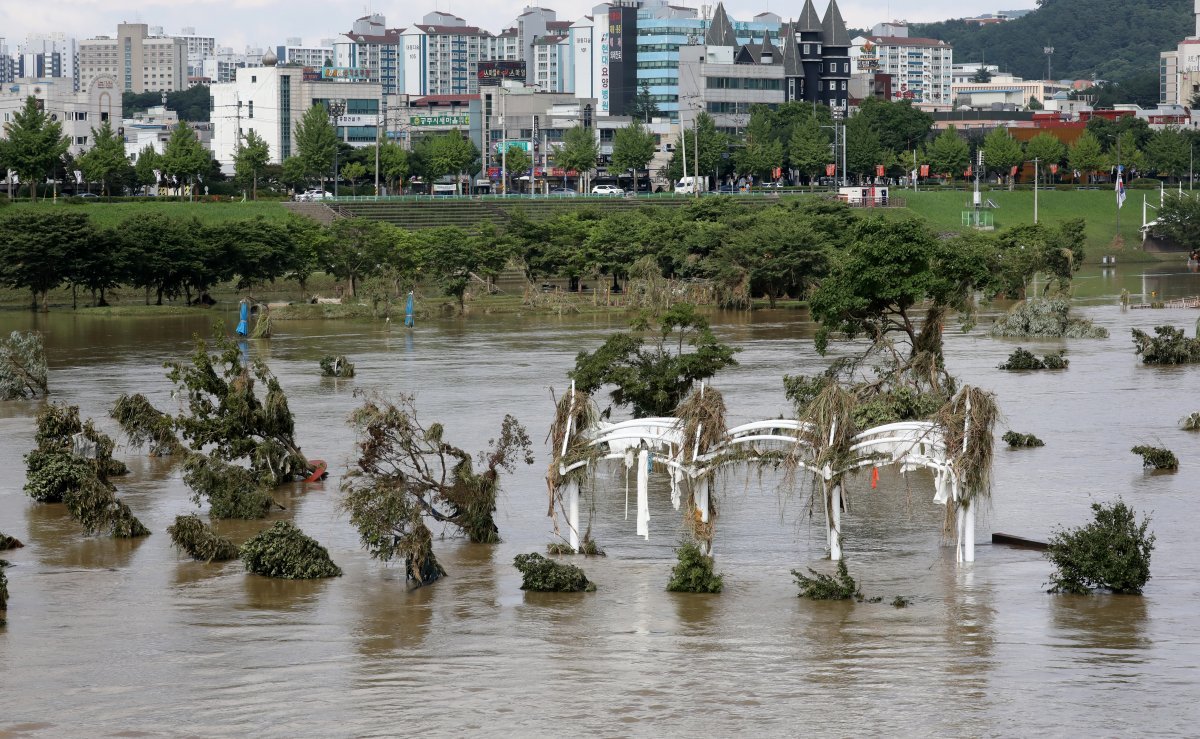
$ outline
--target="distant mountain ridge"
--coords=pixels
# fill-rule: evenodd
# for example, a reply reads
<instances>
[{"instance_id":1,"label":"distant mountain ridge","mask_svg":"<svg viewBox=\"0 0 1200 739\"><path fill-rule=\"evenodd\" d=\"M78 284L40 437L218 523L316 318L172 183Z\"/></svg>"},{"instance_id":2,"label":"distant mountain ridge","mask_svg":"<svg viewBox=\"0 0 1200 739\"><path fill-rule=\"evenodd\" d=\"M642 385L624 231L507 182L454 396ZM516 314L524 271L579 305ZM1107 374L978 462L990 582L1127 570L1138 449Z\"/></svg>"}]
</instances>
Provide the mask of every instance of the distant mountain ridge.
<instances>
[{"instance_id":1,"label":"distant mountain ridge","mask_svg":"<svg viewBox=\"0 0 1200 739\"><path fill-rule=\"evenodd\" d=\"M1124 82L1153 75L1157 79L1159 52L1175 48L1180 40L1195 33L1195 18L1192 0L1041 0L1039 8L1025 16L1002 23L982 26L956 21L910 25L910 35L943 39L954 46L954 62L985 62L1027 79L1044 79L1047 68L1044 47L1054 47L1051 61L1052 77L1056 79L1099 79Z\"/></svg>"}]
</instances>

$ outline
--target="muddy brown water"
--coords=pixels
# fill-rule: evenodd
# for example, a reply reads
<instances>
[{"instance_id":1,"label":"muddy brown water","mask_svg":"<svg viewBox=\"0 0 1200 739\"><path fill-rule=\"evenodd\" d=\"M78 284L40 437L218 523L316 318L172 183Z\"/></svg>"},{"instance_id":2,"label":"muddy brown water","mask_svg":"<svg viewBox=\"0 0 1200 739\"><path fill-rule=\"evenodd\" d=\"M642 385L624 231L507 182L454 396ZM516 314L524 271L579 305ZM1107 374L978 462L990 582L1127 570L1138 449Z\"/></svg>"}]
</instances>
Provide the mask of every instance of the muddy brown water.
<instances>
[{"instance_id":1,"label":"muddy brown water","mask_svg":"<svg viewBox=\"0 0 1200 739\"><path fill-rule=\"evenodd\" d=\"M728 587L716 597L664 593L680 528L661 480L652 489L651 537L642 541L625 518L624 475L613 475L596 500L595 535L609 556L579 561L600 588L594 594L526 594L511 559L550 540L544 476L551 387L561 390L576 351L595 346L622 321L614 317L483 317L403 328L331 322L279 324L277 338L250 345L279 375L297 419L297 435L308 455L328 459L334 474L326 483L280 490L283 514L328 547L345 576L316 582L276 581L245 574L239 562L205 565L173 551L164 530L175 515L196 510L173 465L122 449L133 474L119 480L120 494L154 533L137 542L85 537L60 506L32 504L23 493L23 454L31 447L37 402L0 403L0 530L24 540L27 548L11 551L9 624L0 633L0 735L367 735L491 733L501 735L909 735L956 736L1195 734L1200 720L1200 549L1196 460L1200 437L1178 430L1178 419L1199 408L1200 367L1143 368L1132 353L1128 329L1170 322L1190 330L1200 311L1120 311L1111 296L1124 287L1138 295L1146 284L1166 298L1200 293L1200 276L1162 268L1081 275L1081 312L1111 330L1110 340L1023 342L1039 351L1067 347L1071 364L1067 372L1003 373L994 369L1018 343L946 330L950 371L996 392L1008 427L1044 438L1043 449L996 452L993 504L980 521L977 562L960 567L939 533L942 516L927 477L885 471L875 491L864 474L850 485L852 511L844 519L847 558L866 595L884 597L880 605L800 601L788 570L811 566L828 572L820 517L809 518L805 490L786 491L772 475L732 475L723 483L715 548ZM499 513L503 544L477 547L452 538L436 544L449 578L423 590L407 590L401 570L369 560L338 506L338 475L352 456L353 435L345 423L357 388L416 393L423 418L443 421L449 438L470 449L487 443L506 412L518 415L538 444L538 463L505 480ZM160 364L187 355L190 335L208 324L189 318L87 318L64 311L46 316L2 313L0 329L37 328L46 334L54 399L75 404L115 435L105 410L120 392L142 391L164 410L177 407ZM991 530L1037 538L1089 519L1089 503L1118 496L1151 515L1158 541L1146 596L1055 597L1044 592L1050 569L1039 553L988 545ZM812 351L812 326L801 311L715 315L720 337L743 347L739 366L718 377L733 423L787 414L780 377L826 366ZM1178 474L1148 475L1128 448L1143 441L1167 445L1183 460ZM345 382L319 378L317 358L342 352L357 363L358 377ZM221 522L218 529L241 542L264 522ZM913 599L906 609L887 605L898 594Z\"/></svg>"}]
</instances>

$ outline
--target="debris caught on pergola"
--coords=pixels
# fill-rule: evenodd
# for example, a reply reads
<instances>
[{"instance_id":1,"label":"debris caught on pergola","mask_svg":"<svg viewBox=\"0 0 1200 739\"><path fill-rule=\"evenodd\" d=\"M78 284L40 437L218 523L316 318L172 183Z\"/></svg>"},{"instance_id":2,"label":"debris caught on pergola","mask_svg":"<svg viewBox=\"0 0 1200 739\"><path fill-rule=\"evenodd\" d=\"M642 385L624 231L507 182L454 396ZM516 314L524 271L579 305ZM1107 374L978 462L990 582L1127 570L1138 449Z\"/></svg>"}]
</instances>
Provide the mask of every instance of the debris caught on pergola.
<instances>
[{"instance_id":1,"label":"debris caught on pergola","mask_svg":"<svg viewBox=\"0 0 1200 739\"><path fill-rule=\"evenodd\" d=\"M42 337L38 332L13 331L6 339L0 339L0 400L9 400L40 397L48 394L48 370Z\"/></svg>"},{"instance_id":2,"label":"debris caught on pergola","mask_svg":"<svg viewBox=\"0 0 1200 739\"><path fill-rule=\"evenodd\" d=\"M343 479L343 508L358 531L363 545L377 560L405 559L406 579L420 587L446 574L434 555L427 519L457 528L473 543L495 543L501 539L494 518L501 471L513 472L519 463L533 464L531 444L526 431L512 415L505 415L498 437L489 441L489 449L480 452L475 460L481 470L477 473L470 454L444 440L444 428L439 422L426 426L419 421L413 396L400 394L394 403L380 397L370 397L349 418L358 433L359 458Z\"/></svg>"}]
</instances>

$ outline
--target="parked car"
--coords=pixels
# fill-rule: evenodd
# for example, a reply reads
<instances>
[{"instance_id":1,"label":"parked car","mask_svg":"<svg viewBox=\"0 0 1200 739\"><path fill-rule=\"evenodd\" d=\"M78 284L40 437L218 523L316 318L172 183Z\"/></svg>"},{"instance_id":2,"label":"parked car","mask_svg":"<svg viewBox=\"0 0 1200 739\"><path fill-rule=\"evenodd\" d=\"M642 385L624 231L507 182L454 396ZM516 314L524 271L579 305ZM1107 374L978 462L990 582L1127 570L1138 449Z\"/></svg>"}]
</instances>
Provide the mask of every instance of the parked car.
<instances>
[{"instance_id":1,"label":"parked car","mask_svg":"<svg viewBox=\"0 0 1200 739\"><path fill-rule=\"evenodd\" d=\"M318 201L333 197L331 194L321 189L311 189L295 195L295 200L308 202L309 201Z\"/></svg>"},{"instance_id":2,"label":"parked car","mask_svg":"<svg viewBox=\"0 0 1200 739\"><path fill-rule=\"evenodd\" d=\"M571 188L561 187L549 189L549 196L566 197L574 197L579 194Z\"/></svg>"},{"instance_id":3,"label":"parked car","mask_svg":"<svg viewBox=\"0 0 1200 739\"><path fill-rule=\"evenodd\" d=\"M591 194L594 195L625 196L624 190L614 185L597 185L592 188Z\"/></svg>"}]
</instances>

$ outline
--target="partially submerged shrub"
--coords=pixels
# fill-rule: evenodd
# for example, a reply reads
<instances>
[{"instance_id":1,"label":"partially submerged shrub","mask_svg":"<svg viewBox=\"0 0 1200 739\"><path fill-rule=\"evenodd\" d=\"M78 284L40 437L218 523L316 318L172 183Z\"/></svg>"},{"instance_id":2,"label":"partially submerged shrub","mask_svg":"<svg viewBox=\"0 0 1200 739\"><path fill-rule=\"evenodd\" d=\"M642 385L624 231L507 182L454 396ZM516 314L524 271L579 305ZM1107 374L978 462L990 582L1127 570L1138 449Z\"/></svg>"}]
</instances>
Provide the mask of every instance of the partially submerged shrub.
<instances>
[{"instance_id":1,"label":"partially submerged shrub","mask_svg":"<svg viewBox=\"0 0 1200 739\"><path fill-rule=\"evenodd\" d=\"M0 400L10 400L45 396L48 391L48 371L42 339L40 333L13 331L7 339L0 340Z\"/></svg>"},{"instance_id":2,"label":"partially submerged shrub","mask_svg":"<svg viewBox=\"0 0 1200 739\"><path fill-rule=\"evenodd\" d=\"M1177 470L1179 465L1176 455L1169 449L1144 445L1132 447L1131 452L1142 456L1144 467L1160 470Z\"/></svg>"},{"instance_id":3,"label":"partially submerged shrub","mask_svg":"<svg viewBox=\"0 0 1200 739\"><path fill-rule=\"evenodd\" d=\"M606 553L592 538L585 538L583 542L581 542L578 553L588 557L593 556L605 557Z\"/></svg>"},{"instance_id":4,"label":"partially submerged shrub","mask_svg":"<svg viewBox=\"0 0 1200 739\"><path fill-rule=\"evenodd\" d=\"M249 540L242 546L240 554L247 571L269 577L287 579L309 579L341 576L342 572L332 561L326 549L291 523L278 520L273 526L261 532Z\"/></svg>"},{"instance_id":5,"label":"partially submerged shrub","mask_svg":"<svg viewBox=\"0 0 1200 739\"><path fill-rule=\"evenodd\" d=\"M202 505L202 499L207 499L210 505L210 515L219 519L255 519L265 517L275 503L268 490L266 483L252 471L238 465L228 464L199 453L190 453L185 460L183 480L193 491L192 499L198 505Z\"/></svg>"},{"instance_id":6,"label":"partially submerged shrub","mask_svg":"<svg viewBox=\"0 0 1200 739\"><path fill-rule=\"evenodd\" d=\"M714 561L712 557L704 554L694 542L686 541L676 550L678 561L673 570L666 590L674 592L719 593L723 588L723 575L714 573Z\"/></svg>"},{"instance_id":7,"label":"partially submerged shrub","mask_svg":"<svg viewBox=\"0 0 1200 739\"><path fill-rule=\"evenodd\" d=\"M0 533L0 551L24 547L23 543L18 540L14 537Z\"/></svg>"},{"instance_id":8,"label":"partially submerged shrub","mask_svg":"<svg viewBox=\"0 0 1200 739\"><path fill-rule=\"evenodd\" d=\"M1187 338L1183 330L1167 325L1154 327L1155 334L1153 337L1137 329L1131 329L1136 354L1141 355L1145 364L1159 364L1168 365L1189 363L1200 361L1200 338Z\"/></svg>"},{"instance_id":9,"label":"partially submerged shrub","mask_svg":"<svg viewBox=\"0 0 1200 739\"><path fill-rule=\"evenodd\" d=\"M1044 446L1044 442L1039 438L1032 434L1025 434L1010 430L1002 436L1002 440L1006 442L1011 448L1018 448L1039 447Z\"/></svg>"},{"instance_id":10,"label":"partially submerged shrub","mask_svg":"<svg viewBox=\"0 0 1200 739\"><path fill-rule=\"evenodd\" d=\"M117 538L131 538L145 536L151 533L132 513L129 507L117 498L111 485L93 475L88 477L80 487L65 494L63 499L68 511L83 527L86 533L91 534L106 532Z\"/></svg>"},{"instance_id":11,"label":"partially submerged shrub","mask_svg":"<svg viewBox=\"0 0 1200 739\"><path fill-rule=\"evenodd\" d=\"M577 552L567 542L551 542L546 545L547 554L554 556L569 555L573 555Z\"/></svg>"},{"instance_id":12,"label":"partially submerged shrub","mask_svg":"<svg viewBox=\"0 0 1200 739\"><path fill-rule=\"evenodd\" d=\"M239 557L239 549L228 539L217 534L197 516L193 514L177 516L173 525L169 526L167 530L174 546L185 552L194 559L205 562L230 560Z\"/></svg>"},{"instance_id":13,"label":"partially submerged shrub","mask_svg":"<svg viewBox=\"0 0 1200 739\"><path fill-rule=\"evenodd\" d=\"M1192 431L1200 430L1200 412L1193 412L1182 421L1182 426L1183 430Z\"/></svg>"},{"instance_id":14,"label":"partially submerged shrub","mask_svg":"<svg viewBox=\"0 0 1200 739\"><path fill-rule=\"evenodd\" d=\"M1150 575L1150 560L1156 536L1147 533L1149 518L1144 518L1139 524L1133 511L1121 499L1112 504L1093 503L1094 521L1076 529L1056 531L1051 537L1045 555L1057 570L1051 575L1051 592L1085 594L1097 589L1106 589L1116 593L1140 594Z\"/></svg>"},{"instance_id":15,"label":"partially submerged shrub","mask_svg":"<svg viewBox=\"0 0 1200 739\"><path fill-rule=\"evenodd\" d=\"M894 597L891 605L896 608L902 608L906 607L911 604L911 599L903 596L898 595Z\"/></svg>"},{"instance_id":16,"label":"partially submerged shrub","mask_svg":"<svg viewBox=\"0 0 1200 739\"><path fill-rule=\"evenodd\" d=\"M542 592L569 592L592 591L596 589L594 583L588 580L583 570L576 566L553 561L537 553L517 554L514 559L514 566L522 575L521 589Z\"/></svg>"},{"instance_id":17,"label":"partially submerged shrub","mask_svg":"<svg viewBox=\"0 0 1200 739\"><path fill-rule=\"evenodd\" d=\"M990 334L994 337L1017 338L1108 338L1108 332L1105 328L1094 325L1089 319L1070 317L1070 301L1065 297L1059 296L1049 299L1031 298L1015 306L991 327Z\"/></svg>"},{"instance_id":18,"label":"partially submerged shrub","mask_svg":"<svg viewBox=\"0 0 1200 739\"><path fill-rule=\"evenodd\" d=\"M77 458L65 451L53 451L47 452L36 450L27 453L24 458L27 466L25 492L36 501L46 503L57 503L62 502L66 494L81 487L87 479L95 477L95 472L87 461Z\"/></svg>"},{"instance_id":19,"label":"partially submerged shrub","mask_svg":"<svg viewBox=\"0 0 1200 739\"><path fill-rule=\"evenodd\" d=\"M846 561L843 559L838 561L836 576L831 576L819 573L809 567L810 578L796 569L791 571L800 589L799 596L819 600L840 600L854 598L861 599L862 595L855 580L848 573Z\"/></svg>"},{"instance_id":20,"label":"partially submerged shrub","mask_svg":"<svg viewBox=\"0 0 1200 739\"><path fill-rule=\"evenodd\" d=\"M156 409L141 393L132 395L124 394L119 396L110 412L111 417L117 421L126 435L131 445L138 447L148 444L150 456L169 456L184 450L174 430L175 426L172 417Z\"/></svg>"},{"instance_id":21,"label":"partially submerged shrub","mask_svg":"<svg viewBox=\"0 0 1200 739\"><path fill-rule=\"evenodd\" d=\"M1045 355L1041 360L1027 350L1019 347L998 368L1004 370L1027 370L1064 369L1068 367L1069 363L1062 351Z\"/></svg>"},{"instance_id":22,"label":"partially submerged shrub","mask_svg":"<svg viewBox=\"0 0 1200 739\"><path fill-rule=\"evenodd\" d=\"M351 378L355 376L355 366L343 355L328 355L320 358L320 365L323 376L339 378Z\"/></svg>"}]
</instances>

